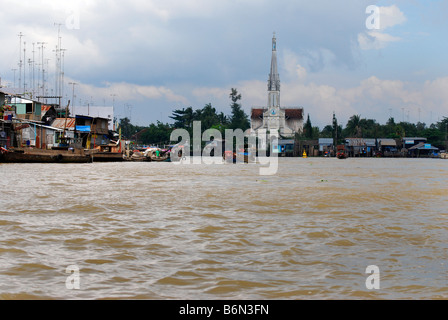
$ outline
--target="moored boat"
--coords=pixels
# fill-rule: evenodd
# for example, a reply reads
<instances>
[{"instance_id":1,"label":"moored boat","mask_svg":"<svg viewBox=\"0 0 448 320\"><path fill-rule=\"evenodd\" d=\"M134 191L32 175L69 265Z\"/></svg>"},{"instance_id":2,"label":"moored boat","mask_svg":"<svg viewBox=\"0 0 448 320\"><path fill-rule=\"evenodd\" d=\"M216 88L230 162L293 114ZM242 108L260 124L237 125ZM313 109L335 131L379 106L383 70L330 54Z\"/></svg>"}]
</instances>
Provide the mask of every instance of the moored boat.
<instances>
[{"instance_id":1,"label":"moored boat","mask_svg":"<svg viewBox=\"0 0 448 320\"><path fill-rule=\"evenodd\" d=\"M336 156L337 156L338 159L346 159L347 157L345 153L346 152L338 152Z\"/></svg>"},{"instance_id":2,"label":"moored boat","mask_svg":"<svg viewBox=\"0 0 448 320\"><path fill-rule=\"evenodd\" d=\"M94 149L86 150L86 153L90 154L93 162L120 162L125 160L120 141L106 145L102 145L98 146Z\"/></svg>"},{"instance_id":3,"label":"moored boat","mask_svg":"<svg viewBox=\"0 0 448 320\"><path fill-rule=\"evenodd\" d=\"M169 151L171 150L166 150L158 148L149 148L144 152L144 156L148 161L159 162L170 162L170 155Z\"/></svg>"},{"instance_id":4,"label":"moored boat","mask_svg":"<svg viewBox=\"0 0 448 320\"><path fill-rule=\"evenodd\" d=\"M5 163L88 163L92 161L91 155L85 153L83 149L76 149L70 148L64 149L48 150L28 148L13 148L6 150L2 150L0 157L0 162Z\"/></svg>"},{"instance_id":5,"label":"moored boat","mask_svg":"<svg viewBox=\"0 0 448 320\"><path fill-rule=\"evenodd\" d=\"M347 157L347 155L345 151L345 146L343 145L339 145L337 146L337 150L336 157L339 159L346 159Z\"/></svg>"}]
</instances>

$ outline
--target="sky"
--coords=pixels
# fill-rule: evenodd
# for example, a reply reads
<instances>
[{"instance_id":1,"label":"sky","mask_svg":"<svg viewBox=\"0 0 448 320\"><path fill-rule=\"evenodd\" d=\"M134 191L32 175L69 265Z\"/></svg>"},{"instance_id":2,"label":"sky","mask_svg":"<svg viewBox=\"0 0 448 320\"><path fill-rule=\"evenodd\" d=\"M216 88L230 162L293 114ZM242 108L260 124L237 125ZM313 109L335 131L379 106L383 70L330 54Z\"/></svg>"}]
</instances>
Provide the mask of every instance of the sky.
<instances>
[{"instance_id":1,"label":"sky","mask_svg":"<svg viewBox=\"0 0 448 320\"><path fill-rule=\"evenodd\" d=\"M303 107L315 127L331 124L334 111L340 124L345 125L350 117L356 114L383 124L392 116L396 121L423 122L428 125L448 116L448 37L448 1L422 0L395 1L353 0L338 1L330 0L305 1L301 0L229 0L225 1L207 0L68 0L64 1L46 0L0 0L0 33L2 41L0 53L0 71L1 85L11 87L25 86L30 91L42 84L42 59L45 71L44 77L49 95L61 93L65 102L74 98L74 105L114 106L116 118L129 117L133 124L145 126L158 121L173 122L169 117L177 109L192 107L199 110L209 103L220 112L231 114L229 95L232 87L242 94L241 105L248 115L252 107L267 106L267 82L270 69L272 36L276 33L278 62L281 84L281 106L286 107ZM64 51L58 68L56 50L59 40ZM55 79L64 71L62 91Z\"/></svg>"}]
</instances>

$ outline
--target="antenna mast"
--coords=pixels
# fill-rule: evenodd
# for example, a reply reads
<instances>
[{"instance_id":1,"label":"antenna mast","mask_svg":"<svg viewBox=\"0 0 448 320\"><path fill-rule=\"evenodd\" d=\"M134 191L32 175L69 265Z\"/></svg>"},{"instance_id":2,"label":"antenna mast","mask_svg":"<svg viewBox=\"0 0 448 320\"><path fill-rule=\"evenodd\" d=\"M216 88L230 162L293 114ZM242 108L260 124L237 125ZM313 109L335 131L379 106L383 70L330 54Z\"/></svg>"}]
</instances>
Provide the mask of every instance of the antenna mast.
<instances>
[{"instance_id":1,"label":"antenna mast","mask_svg":"<svg viewBox=\"0 0 448 320\"><path fill-rule=\"evenodd\" d=\"M19 69L19 90L21 87L21 82L22 64L22 37L24 37L24 36L21 31L18 36L19 36Z\"/></svg>"}]
</instances>

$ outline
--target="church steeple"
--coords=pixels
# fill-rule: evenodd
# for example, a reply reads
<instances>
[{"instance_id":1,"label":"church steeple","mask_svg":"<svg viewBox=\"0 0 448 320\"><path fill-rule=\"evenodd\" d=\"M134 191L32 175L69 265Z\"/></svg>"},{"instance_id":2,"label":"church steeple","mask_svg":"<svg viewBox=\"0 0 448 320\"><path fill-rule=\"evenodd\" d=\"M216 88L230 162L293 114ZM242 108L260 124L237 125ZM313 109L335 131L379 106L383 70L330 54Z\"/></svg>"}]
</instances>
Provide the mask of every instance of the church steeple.
<instances>
[{"instance_id":1,"label":"church steeple","mask_svg":"<svg viewBox=\"0 0 448 320\"><path fill-rule=\"evenodd\" d=\"M271 66L269 78L268 82L269 102L269 107L279 107L280 103L280 80L278 72L277 59L277 47L275 31L272 40L272 51Z\"/></svg>"}]
</instances>

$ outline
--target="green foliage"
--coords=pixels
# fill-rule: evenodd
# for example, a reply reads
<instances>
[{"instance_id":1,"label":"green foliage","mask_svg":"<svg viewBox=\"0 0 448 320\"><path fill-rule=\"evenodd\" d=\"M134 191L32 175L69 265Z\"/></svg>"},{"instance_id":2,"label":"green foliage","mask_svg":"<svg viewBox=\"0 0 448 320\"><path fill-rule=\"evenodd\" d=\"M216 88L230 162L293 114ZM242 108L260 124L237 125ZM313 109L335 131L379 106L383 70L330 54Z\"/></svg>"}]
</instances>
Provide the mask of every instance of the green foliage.
<instances>
[{"instance_id":1,"label":"green foliage","mask_svg":"<svg viewBox=\"0 0 448 320\"><path fill-rule=\"evenodd\" d=\"M306 124L305 122L303 133L304 137L308 139L312 139L313 133L313 128L311 123L309 114L308 113Z\"/></svg>"},{"instance_id":2,"label":"green foliage","mask_svg":"<svg viewBox=\"0 0 448 320\"><path fill-rule=\"evenodd\" d=\"M171 133L174 129L186 129L192 136L193 130L193 121L201 121L202 132L208 129L217 129L224 135L226 129L236 129L240 128L244 131L251 127L248 115L245 113L240 104L241 96L236 89L232 88L230 93L231 105L231 116L226 116L223 111L218 113L211 103L206 104L203 108L194 110L191 106L187 108L178 109L174 110L170 118L174 120L174 124L165 124L158 122L155 124L151 124L147 127L138 127L131 124L128 118L121 119L120 124L124 138L137 140L138 143L147 144L168 144Z\"/></svg>"},{"instance_id":3,"label":"green foliage","mask_svg":"<svg viewBox=\"0 0 448 320\"><path fill-rule=\"evenodd\" d=\"M230 129L241 129L244 131L250 128L250 123L249 119L247 115L241 107L241 105L237 102L241 100L241 94L238 94L237 89L233 88L232 87L230 97L232 102L231 107L232 113L230 117L230 126L229 124Z\"/></svg>"},{"instance_id":4,"label":"green foliage","mask_svg":"<svg viewBox=\"0 0 448 320\"><path fill-rule=\"evenodd\" d=\"M187 108L179 109L174 111L172 116L169 117L174 120L175 120L174 127L179 128L187 129L187 130L192 128L193 123L194 119L194 114L192 106Z\"/></svg>"},{"instance_id":5,"label":"green foliage","mask_svg":"<svg viewBox=\"0 0 448 320\"><path fill-rule=\"evenodd\" d=\"M121 129L123 138L127 139L131 139L131 137L144 128L141 127L132 125L127 117L124 118L120 119L119 126Z\"/></svg>"},{"instance_id":6,"label":"green foliage","mask_svg":"<svg viewBox=\"0 0 448 320\"><path fill-rule=\"evenodd\" d=\"M139 142L148 145L159 145L170 144L170 135L173 130L173 126L169 124L164 124L158 121L157 120L157 124L152 124L148 127L144 129L139 137Z\"/></svg>"},{"instance_id":7,"label":"green foliage","mask_svg":"<svg viewBox=\"0 0 448 320\"><path fill-rule=\"evenodd\" d=\"M147 127L133 126L128 118L120 119L120 125L123 137L127 139L136 138L137 142L147 144L168 144L171 133L174 129L185 129L192 135L193 121L201 121L202 132L211 128L219 130L224 135L226 129L240 129L244 131L250 127L249 117L242 108L240 103L241 97L236 88L232 88L229 96L231 100L231 113L228 117L224 112L219 112L209 103L202 108L195 110L191 107L174 110L170 118L174 120L174 124L164 124L159 121L155 124L151 124ZM337 144L342 143L345 138L386 138L401 139L405 137L425 137L429 143L441 149L447 148L446 142L448 138L448 120L446 116L440 121L428 127L425 123L414 124L407 122L396 123L392 117L383 125L379 124L373 119L361 118L361 115L352 115L344 128L339 124L334 113L332 124L324 127L321 132L318 127L313 127L309 114L302 133L295 135L297 139L306 139L331 138L335 139Z\"/></svg>"}]
</instances>

